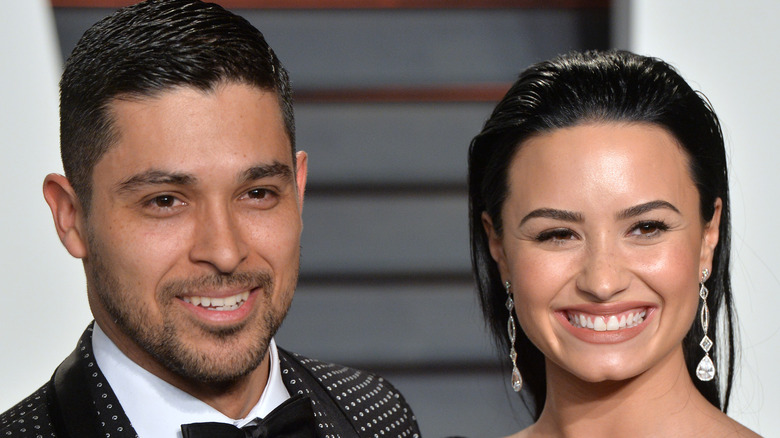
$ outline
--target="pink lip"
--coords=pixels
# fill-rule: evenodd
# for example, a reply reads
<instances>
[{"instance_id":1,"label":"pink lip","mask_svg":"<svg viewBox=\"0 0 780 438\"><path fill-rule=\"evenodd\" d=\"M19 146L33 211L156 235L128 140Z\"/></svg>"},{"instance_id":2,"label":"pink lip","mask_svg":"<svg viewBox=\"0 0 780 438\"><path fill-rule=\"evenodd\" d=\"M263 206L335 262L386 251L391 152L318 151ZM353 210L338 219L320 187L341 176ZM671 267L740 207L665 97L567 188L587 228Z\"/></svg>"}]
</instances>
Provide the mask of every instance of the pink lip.
<instances>
[{"instance_id":1,"label":"pink lip","mask_svg":"<svg viewBox=\"0 0 780 438\"><path fill-rule=\"evenodd\" d=\"M620 302L600 304L591 303L587 303L556 309L556 311L561 311L565 312L570 311L587 313L597 315L608 315L620 313L639 308L654 308L658 306L654 303L638 301L628 301L626 302Z\"/></svg>"},{"instance_id":2,"label":"pink lip","mask_svg":"<svg viewBox=\"0 0 780 438\"><path fill-rule=\"evenodd\" d=\"M246 319L253 310L258 293L262 290L258 288L250 291L249 297L242 305L233 310L218 311L214 310L209 310L201 306L186 302L180 298L176 301L194 315L196 319L206 322L213 325L230 325L239 323ZM237 294L242 291L237 291L222 293L221 291L217 294L205 294L197 296L204 296L221 298Z\"/></svg>"},{"instance_id":3,"label":"pink lip","mask_svg":"<svg viewBox=\"0 0 780 438\"><path fill-rule=\"evenodd\" d=\"M649 322L653 319L657 305L645 302L622 302L623 303L597 304L586 304L568 307L563 309L557 309L554 314L559 323L571 334L584 342L596 344L613 344L627 341L637 336L647 327ZM575 327L568 321L568 312L578 312L596 315L610 315L623 313L638 308L646 308L646 315L643 322L633 327L625 328L614 331L596 331L586 328Z\"/></svg>"}]
</instances>

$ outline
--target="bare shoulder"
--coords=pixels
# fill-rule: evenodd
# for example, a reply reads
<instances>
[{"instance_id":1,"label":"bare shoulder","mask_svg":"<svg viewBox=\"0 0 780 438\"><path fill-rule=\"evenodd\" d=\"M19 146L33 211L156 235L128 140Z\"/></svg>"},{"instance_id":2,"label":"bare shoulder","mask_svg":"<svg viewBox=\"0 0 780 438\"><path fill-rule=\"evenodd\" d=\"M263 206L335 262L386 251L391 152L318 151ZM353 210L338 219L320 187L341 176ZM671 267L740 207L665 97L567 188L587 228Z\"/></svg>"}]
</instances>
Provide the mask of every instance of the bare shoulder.
<instances>
[{"instance_id":1,"label":"bare shoulder","mask_svg":"<svg viewBox=\"0 0 780 438\"><path fill-rule=\"evenodd\" d=\"M533 425L506 437L504 438L528 438L532 436L532 433Z\"/></svg>"},{"instance_id":2,"label":"bare shoulder","mask_svg":"<svg viewBox=\"0 0 780 438\"><path fill-rule=\"evenodd\" d=\"M761 436L743 425L732 419L730 419L733 424L731 430L723 437L734 438L762 438Z\"/></svg>"},{"instance_id":3,"label":"bare shoulder","mask_svg":"<svg viewBox=\"0 0 780 438\"><path fill-rule=\"evenodd\" d=\"M717 411L718 415L717 421L712 422L713 428L707 435L712 437L735 438L761 438L761 436L727 415L721 411Z\"/></svg>"}]
</instances>

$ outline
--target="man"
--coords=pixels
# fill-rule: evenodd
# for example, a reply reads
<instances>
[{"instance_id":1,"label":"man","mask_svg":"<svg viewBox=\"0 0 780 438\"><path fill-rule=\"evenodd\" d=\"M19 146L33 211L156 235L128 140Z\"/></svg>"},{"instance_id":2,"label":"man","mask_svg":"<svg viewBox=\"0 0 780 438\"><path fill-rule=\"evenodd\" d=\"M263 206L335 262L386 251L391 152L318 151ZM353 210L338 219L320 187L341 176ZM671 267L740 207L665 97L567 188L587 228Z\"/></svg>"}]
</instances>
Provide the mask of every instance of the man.
<instances>
[{"instance_id":1,"label":"man","mask_svg":"<svg viewBox=\"0 0 780 438\"><path fill-rule=\"evenodd\" d=\"M75 351L57 369L51 380L27 399L0 416L0 436L114 437L315 436L323 437L420 436L414 415L399 393L379 376L301 357L277 348L272 338L287 312L296 285L307 155L295 150L292 99L287 74L259 31L244 20L215 5L189 0L156 0L125 8L88 29L67 61L61 82L61 151L66 176L49 174L44 181L44 196L51 209L58 235L70 254L83 260L87 281L88 299L95 321L84 333Z\"/></svg>"}]
</instances>

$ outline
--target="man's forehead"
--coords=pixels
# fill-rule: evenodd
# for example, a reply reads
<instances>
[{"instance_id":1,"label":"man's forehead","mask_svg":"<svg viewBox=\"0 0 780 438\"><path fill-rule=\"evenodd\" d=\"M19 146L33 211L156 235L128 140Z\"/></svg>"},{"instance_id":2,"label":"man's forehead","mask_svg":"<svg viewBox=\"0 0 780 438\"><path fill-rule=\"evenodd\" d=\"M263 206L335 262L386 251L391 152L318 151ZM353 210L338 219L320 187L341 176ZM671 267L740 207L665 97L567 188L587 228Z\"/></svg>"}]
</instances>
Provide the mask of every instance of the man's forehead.
<instances>
[{"instance_id":1,"label":"man's forehead","mask_svg":"<svg viewBox=\"0 0 780 438\"><path fill-rule=\"evenodd\" d=\"M112 133L112 146L116 145L124 135L130 132L134 134L141 132L151 123L156 125L167 123L166 129L171 132L191 130L191 122L199 122L190 118L194 114L197 118L199 109L208 113L215 113L211 110L218 98L227 101L236 100L231 93L222 93L229 88L242 88L250 93L250 105L243 105L239 111L226 118L227 121L244 119L252 116L252 112L263 111L263 122L256 126L260 129L267 129L271 127L281 128L287 138L289 152L293 152L279 97L275 91L240 82L220 82L208 88L204 88L185 85L165 88L150 94L126 93L118 95L109 100L106 106ZM141 116L145 113L152 115L143 120ZM267 103L261 106L257 103L261 100ZM274 102L269 106L267 102Z\"/></svg>"},{"instance_id":2,"label":"man's forehead","mask_svg":"<svg viewBox=\"0 0 780 438\"><path fill-rule=\"evenodd\" d=\"M184 176L195 182L200 174L222 169L230 173L230 178L255 178L270 172L278 176L294 173L294 157L276 94L256 87L238 83L229 83L211 90L202 90L191 87L180 87L157 93L151 96L124 96L111 101L114 133L112 144L96 165L108 160L110 166L121 173L123 169L133 175L144 175L143 181L159 180L162 174L169 180L176 174L179 181L184 182ZM126 174L123 180L133 177Z\"/></svg>"}]
</instances>

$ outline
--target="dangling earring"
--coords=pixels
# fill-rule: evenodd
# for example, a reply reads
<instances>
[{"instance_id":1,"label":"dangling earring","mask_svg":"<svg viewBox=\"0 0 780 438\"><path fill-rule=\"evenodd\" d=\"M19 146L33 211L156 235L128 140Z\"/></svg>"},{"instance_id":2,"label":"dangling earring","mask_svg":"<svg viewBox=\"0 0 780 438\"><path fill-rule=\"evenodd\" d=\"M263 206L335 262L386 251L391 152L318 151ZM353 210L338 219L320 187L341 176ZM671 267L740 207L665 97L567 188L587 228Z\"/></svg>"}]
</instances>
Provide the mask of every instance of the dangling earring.
<instances>
[{"instance_id":1,"label":"dangling earring","mask_svg":"<svg viewBox=\"0 0 780 438\"><path fill-rule=\"evenodd\" d=\"M514 304L510 290L511 286L511 282L507 281L505 283L505 287L508 297L505 305L509 312L508 324L507 327L510 344L510 351L509 356L512 363L511 386L514 392L518 392L522 389L523 381L516 363L517 355L515 348L516 334L516 328L513 315Z\"/></svg>"},{"instance_id":2,"label":"dangling earring","mask_svg":"<svg viewBox=\"0 0 780 438\"><path fill-rule=\"evenodd\" d=\"M700 284L700 288L699 295L702 300L702 307L700 315L700 321L703 330L704 336L699 344L706 354L699 363L696 369L696 375L698 379L705 382L710 381L715 377L716 370L714 364L709 355L709 351L713 344L707 334L709 323L709 312L707 304L708 290L704 284L709 275L709 270L705 267L702 271L702 278Z\"/></svg>"}]
</instances>

